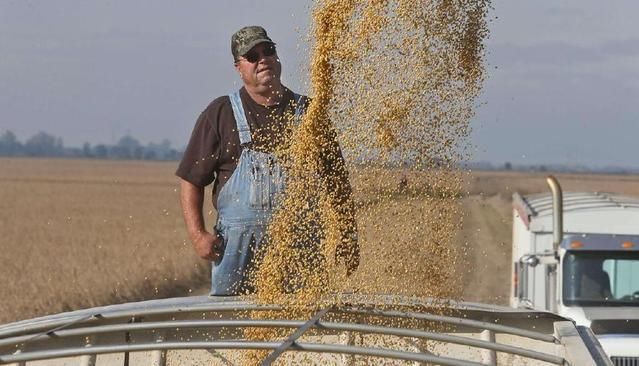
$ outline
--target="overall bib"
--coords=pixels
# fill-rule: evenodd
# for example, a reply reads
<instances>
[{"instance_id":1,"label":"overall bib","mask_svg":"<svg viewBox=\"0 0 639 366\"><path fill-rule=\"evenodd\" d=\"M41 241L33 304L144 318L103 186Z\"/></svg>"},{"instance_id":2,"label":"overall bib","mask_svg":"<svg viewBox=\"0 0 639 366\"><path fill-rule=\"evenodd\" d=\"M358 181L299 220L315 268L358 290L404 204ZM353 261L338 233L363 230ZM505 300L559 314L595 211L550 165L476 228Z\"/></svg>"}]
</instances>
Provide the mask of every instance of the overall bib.
<instances>
[{"instance_id":1,"label":"overall bib","mask_svg":"<svg viewBox=\"0 0 639 366\"><path fill-rule=\"evenodd\" d=\"M255 292L248 278L255 264L253 260L258 248L265 243L264 237L266 229L276 204L277 195L285 189L285 179L284 172L273 154L257 151L251 148L251 134L239 92L239 90L229 95L241 145L241 153L236 169L219 193L217 201L218 218L216 228L224 243L224 253L213 263L211 295L238 295ZM300 95L294 94L296 104L295 117L297 119L304 113Z\"/></svg>"}]
</instances>

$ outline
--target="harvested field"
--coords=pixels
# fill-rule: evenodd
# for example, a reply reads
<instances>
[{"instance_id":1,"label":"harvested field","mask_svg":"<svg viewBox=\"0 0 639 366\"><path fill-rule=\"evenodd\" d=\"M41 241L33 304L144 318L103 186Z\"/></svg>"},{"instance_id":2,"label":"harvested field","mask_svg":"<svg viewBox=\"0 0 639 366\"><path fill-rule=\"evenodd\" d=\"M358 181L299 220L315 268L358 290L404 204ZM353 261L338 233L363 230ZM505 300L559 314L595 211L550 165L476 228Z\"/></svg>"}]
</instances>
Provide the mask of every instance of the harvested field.
<instances>
[{"instance_id":1,"label":"harvested field","mask_svg":"<svg viewBox=\"0 0 639 366\"><path fill-rule=\"evenodd\" d=\"M124 162L68 160L0 159L0 230L1 234L0 275L4 285L0 290L0 323L68 310L118 302L201 293L208 283L208 265L196 257L187 241L180 212L178 183L172 175L177 163ZM467 192L462 192L462 203L465 213L463 230L459 234L458 245L465 245L465 265L460 266L458 272L465 289L462 296L468 300L506 304L509 286L510 264L510 197L514 191L529 193L545 191L544 174L505 172L474 172L468 176ZM392 214L393 206L405 201L400 189L392 202L377 199L376 192L380 187L373 171L353 172L353 181L360 187L355 198L359 204L374 205L379 218L378 222L360 222L360 231L364 233L370 225L399 225L410 227L412 218L398 218ZM616 192L639 196L639 176L578 175L558 175L565 190L592 190ZM367 253L381 253L380 248L363 248L362 265L353 279L354 284L375 281L393 281L391 288L402 288L405 294L421 284L412 281L411 273L385 278L373 278L384 273L370 268L380 262L367 257ZM408 186L426 183L424 176L410 175ZM381 247L398 238L367 239ZM214 212L207 217L209 225L213 224ZM419 205L418 200L408 200L406 204ZM433 189L425 185L419 189Z\"/></svg>"},{"instance_id":2,"label":"harvested field","mask_svg":"<svg viewBox=\"0 0 639 366\"><path fill-rule=\"evenodd\" d=\"M172 173L176 163L119 162L67 160L0 159L0 231L2 235L2 252L0 256L0 275L4 284L0 292L0 323L50 313L103 304L165 296L187 295L190 287L204 285L206 266L194 258L190 244L186 243L179 204L178 185Z\"/></svg>"}]
</instances>

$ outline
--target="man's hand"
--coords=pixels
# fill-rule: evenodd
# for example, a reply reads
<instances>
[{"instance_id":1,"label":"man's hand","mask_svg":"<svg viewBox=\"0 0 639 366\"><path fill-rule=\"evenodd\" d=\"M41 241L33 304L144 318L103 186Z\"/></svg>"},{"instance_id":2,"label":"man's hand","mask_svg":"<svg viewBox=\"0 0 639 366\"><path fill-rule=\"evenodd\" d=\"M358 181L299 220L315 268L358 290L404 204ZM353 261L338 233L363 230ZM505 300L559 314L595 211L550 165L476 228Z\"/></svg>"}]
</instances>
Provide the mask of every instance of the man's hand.
<instances>
[{"instance_id":1,"label":"man's hand","mask_svg":"<svg viewBox=\"0 0 639 366\"><path fill-rule=\"evenodd\" d=\"M217 260L221 254L222 246L221 238L207 231L203 217L202 210L204 195L204 188L195 185L181 178L181 203L183 210L183 215L189 237L198 256L206 260L213 261Z\"/></svg>"},{"instance_id":2,"label":"man's hand","mask_svg":"<svg viewBox=\"0 0 639 366\"><path fill-rule=\"evenodd\" d=\"M219 258L221 254L222 242L222 238L216 235L214 235L208 232L204 231L201 235L194 240L193 243L194 248L198 256L203 259L211 261L215 261Z\"/></svg>"}]
</instances>

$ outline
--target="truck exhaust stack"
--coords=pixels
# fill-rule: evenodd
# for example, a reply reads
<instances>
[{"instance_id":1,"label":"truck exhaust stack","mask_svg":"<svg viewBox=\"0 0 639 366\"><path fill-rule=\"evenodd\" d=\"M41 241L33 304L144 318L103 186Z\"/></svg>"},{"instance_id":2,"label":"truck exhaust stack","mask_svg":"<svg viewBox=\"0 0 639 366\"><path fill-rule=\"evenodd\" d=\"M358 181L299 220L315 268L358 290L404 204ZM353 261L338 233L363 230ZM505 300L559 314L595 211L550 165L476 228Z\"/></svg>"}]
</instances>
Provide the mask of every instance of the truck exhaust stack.
<instances>
[{"instance_id":1,"label":"truck exhaust stack","mask_svg":"<svg viewBox=\"0 0 639 366\"><path fill-rule=\"evenodd\" d=\"M558 250L560 244L563 239L563 196L561 187L557 179L554 176L550 175L546 178L547 183L551 189L553 202L553 249L555 256L557 256Z\"/></svg>"}]
</instances>

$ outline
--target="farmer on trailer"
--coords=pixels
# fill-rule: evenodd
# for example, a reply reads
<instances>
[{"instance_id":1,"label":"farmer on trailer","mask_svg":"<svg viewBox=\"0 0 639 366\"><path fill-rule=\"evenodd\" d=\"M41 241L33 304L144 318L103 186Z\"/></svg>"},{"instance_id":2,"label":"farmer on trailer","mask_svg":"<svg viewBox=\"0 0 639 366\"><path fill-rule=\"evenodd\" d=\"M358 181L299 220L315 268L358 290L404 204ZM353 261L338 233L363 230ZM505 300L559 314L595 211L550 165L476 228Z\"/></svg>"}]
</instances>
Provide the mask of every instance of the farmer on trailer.
<instances>
[{"instance_id":1,"label":"farmer on trailer","mask_svg":"<svg viewBox=\"0 0 639 366\"><path fill-rule=\"evenodd\" d=\"M267 245L264 236L269 220L276 205L275 196L285 188L284 173L273 153L281 144L285 144L295 121L300 119L308 103L307 97L296 94L280 83L281 67L274 43L261 26L249 26L239 30L231 37L231 47L235 68L244 84L240 90L213 100L200 115L176 173L181 179L181 202L188 235L198 256L213 262L211 295L238 295L255 292L248 276L254 265L252 260L259 246ZM212 182L213 204L219 214L217 224L213 230L207 230L203 215L204 188ZM359 264L359 249L353 233L344 233L351 238L349 248L343 251L348 272L353 272ZM325 154L334 157L332 161L327 159L328 167L344 166L343 157L339 154ZM351 200L350 184L338 184L348 190L335 192L336 196ZM326 148L339 152L338 141L333 141L334 145Z\"/></svg>"}]
</instances>

